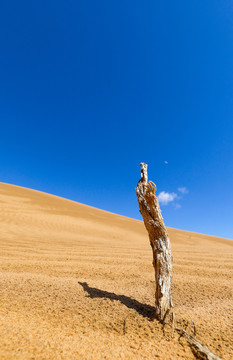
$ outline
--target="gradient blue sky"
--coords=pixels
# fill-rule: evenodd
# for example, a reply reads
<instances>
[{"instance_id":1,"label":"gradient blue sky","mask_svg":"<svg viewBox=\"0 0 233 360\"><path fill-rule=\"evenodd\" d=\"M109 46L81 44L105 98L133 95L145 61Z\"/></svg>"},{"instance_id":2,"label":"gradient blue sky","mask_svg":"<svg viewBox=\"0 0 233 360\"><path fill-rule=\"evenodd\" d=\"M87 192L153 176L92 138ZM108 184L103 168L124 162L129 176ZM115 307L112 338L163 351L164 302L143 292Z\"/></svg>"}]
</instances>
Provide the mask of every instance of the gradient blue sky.
<instances>
[{"instance_id":1,"label":"gradient blue sky","mask_svg":"<svg viewBox=\"0 0 233 360\"><path fill-rule=\"evenodd\" d=\"M170 199L169 203L161 202L162 212L167 226L209 234L233 238L233 123L232 98L233 32L232 1L217 0L173 1L115 1L67 0L13 1L9 0L0 3L0 119L1 123L0 142L0 181L44 191L123 215L140 219L135 191L135 187L140 177L140 161L148 163L149 178L157 184L157 192L162 200Z\"/></svg>"}]
</instances>

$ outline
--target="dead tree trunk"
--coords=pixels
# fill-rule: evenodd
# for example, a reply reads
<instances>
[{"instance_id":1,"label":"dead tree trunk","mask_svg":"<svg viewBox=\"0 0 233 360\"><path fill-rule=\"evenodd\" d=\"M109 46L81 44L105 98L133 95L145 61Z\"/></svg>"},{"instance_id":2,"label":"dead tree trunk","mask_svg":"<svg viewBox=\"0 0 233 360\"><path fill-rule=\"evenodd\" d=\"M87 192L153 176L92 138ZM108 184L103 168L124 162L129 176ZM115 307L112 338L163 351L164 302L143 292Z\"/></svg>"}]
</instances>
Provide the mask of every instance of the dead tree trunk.
<instances>
[{"instance_id":1,"label":"dead tree trunk","mask_svg":"<svg viewBox=\"0 0 233 360\"><path fill-rule=\"evenodd\" d=\"M164 224L159 205L158 200L155 194L156 188L155 184L150 181L148 184L147 169L147 164L141 162L141 178L137 185L136 190L139 206L144 222L146 228L148 232L150 243L153 253L153 264L155 271L156 289L155 298L156 312L155 316L162 322L164 322L172 306L172 257L171 253L170 242L165 225Z\"/></svg>"}]
</instances>

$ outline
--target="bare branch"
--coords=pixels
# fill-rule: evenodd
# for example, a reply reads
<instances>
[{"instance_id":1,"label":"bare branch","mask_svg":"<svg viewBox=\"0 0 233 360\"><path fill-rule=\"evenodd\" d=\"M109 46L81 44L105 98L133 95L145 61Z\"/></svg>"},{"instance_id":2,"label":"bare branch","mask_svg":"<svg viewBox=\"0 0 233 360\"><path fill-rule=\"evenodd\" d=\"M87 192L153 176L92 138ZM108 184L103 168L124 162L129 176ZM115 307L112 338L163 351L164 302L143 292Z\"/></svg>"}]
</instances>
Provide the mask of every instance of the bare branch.
<instances>
[{"instance_id":1,"label":"bare branch","mask_svg":"<svg viewBox=\"0 0 233 360\"><path fill-rule=\"evenodd\" d=\"M220 358L211 352L207 347L202 345L194 336L190 335L184 330L176 327L175 329L180 335L179 339L180 338L183 336L185 337L190 347L197 359L206 360L221 360L221 358Z\"/></svg>"}]
</instances>

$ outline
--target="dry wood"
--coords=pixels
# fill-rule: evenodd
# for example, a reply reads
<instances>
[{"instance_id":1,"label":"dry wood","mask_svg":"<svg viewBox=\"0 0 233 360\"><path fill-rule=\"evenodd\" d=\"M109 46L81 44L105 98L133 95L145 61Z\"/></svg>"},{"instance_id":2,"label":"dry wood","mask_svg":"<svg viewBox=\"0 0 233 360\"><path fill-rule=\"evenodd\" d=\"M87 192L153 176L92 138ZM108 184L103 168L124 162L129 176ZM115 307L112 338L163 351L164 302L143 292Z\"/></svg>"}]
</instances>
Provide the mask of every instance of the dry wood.
<instances>
[{"instance_id":1,"label":"dry wood","mask_svg":"<svg viewBox=\"0 0 233 360\"><path fill-rule=\"evenodd\" d=\"M175 329L180 335L180 337L183 336L185 337L190 347L197 359L206 360L221 360L221 358L220 358L214 354L205 346L200 343L194 336L190 335L184 330L176 327ZM194 328L194 333L195 331L195 326Z\"/></svg>"},{"instance_id":2,"label":"dry wood","mask_svg":"<svg viewBox=\"0 0 233 360\"><path fill-rule=\"evenodd\" d=\"M185 330L175 327L174 326L174 314L171 310L172 306L172 258L169 238L163 220L160 209L158 200L155 194L156 189L156 185L150 181L148 183L147 168L147 164L141 162L141 178L138 183L136 189L137 199L138 197L139 208L143 218L145 226L148 232L150 242L153 254L153 264L155 271L156 287L155 300L156 312L155 316L164 324L163 329L164 329L166 319L170 312L172 323L172 335L175 329L180 334L180 338L184 335L196 358L204 360L221 360L218 356L214 355L208 348L204 346L195 338L196 330L194 323L192 322L194 330L194 335L189 335Z\"/></svg>"},{"instance_id":3,"label":"dry wood","mask_svg":"<svg viewBox=\"0 0 233 360\"><path fill-rule=\"evenodd\" d=\"M155 316L162 322L164 322L172 307L172 257L171 253L170 242L165 225L164 224L159 205L158 200L155 194L156 188L155 184L149 180L148 184L147 169L147 164L141 162L141 178L138 183L136 189L137 199L138 197L139 208L143 218L145 226L148 232L151 248L152 246L153 258L153 264L155 271L156 286L155 301L156 312Z\"/></svg>"}]
</instances>

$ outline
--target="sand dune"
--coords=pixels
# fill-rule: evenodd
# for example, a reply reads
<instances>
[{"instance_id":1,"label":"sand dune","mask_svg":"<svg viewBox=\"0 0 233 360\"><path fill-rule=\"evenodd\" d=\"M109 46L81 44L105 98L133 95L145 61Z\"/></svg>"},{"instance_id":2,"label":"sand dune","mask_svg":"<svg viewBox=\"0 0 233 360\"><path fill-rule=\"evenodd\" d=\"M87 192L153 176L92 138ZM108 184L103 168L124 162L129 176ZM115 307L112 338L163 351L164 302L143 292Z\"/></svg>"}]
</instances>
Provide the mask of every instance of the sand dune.
<instances>
[{"instance_id":1,"label":"sand dune","mask_svg":"<svg viewBox=\"0 0 233 360\"><path fill-rule=\"evenodd\" d=\"M150 319L154 309L154 274L152 264L152 254L146 232L142 222L100 210L41 192L1 183L0 188L0 280L1 284L0 301L0 359L168 359L195 359L184 339L178 340L178 334L171 338L171 330L167 326L164 333L160 324ZM233 241L169 228L174 262L174 274L173 297L176 324L182 328L188 324L187 331L191 331L191 320L195 322L198 338L216 354L224 359L233 359L232 333L232 277Z\"/></svg>"}]
</instances>

